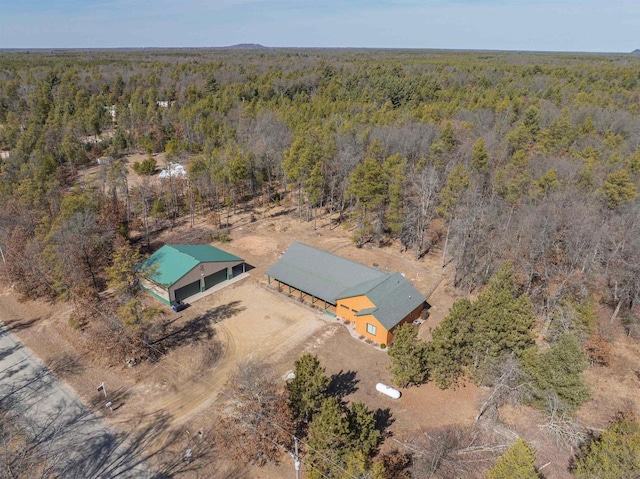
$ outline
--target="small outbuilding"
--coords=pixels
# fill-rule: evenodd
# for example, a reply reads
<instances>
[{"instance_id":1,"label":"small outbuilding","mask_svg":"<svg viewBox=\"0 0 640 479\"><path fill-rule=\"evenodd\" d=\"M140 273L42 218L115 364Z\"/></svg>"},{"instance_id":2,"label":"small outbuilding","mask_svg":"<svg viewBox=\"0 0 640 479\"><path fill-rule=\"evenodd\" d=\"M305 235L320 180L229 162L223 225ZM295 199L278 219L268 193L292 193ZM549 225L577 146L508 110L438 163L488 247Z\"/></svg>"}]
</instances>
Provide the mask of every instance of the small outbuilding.
<instances>
[{"instance_id":1,"label":"small outbuilding","mask_svg":"<svg viewBox=\"0 0 640 479\"><path fill-rule=\"evenodd\" d=\"M144 261L139 264L138 268L142 273L141 287L148 293L167 304L186 300L190 297L232 279L245 271L245 260L210 245L165 245Z\"/></svg>"},{"instance_id":2,"label":"small outbuilding","mask_svg":"<svg viewBox=\"0 0 640 479\"><path fill-rule=\"evenodd\" d=\"M295 241L278 261L266 272L269 284L276 284L277 288L323 309L329 314L341 317L355 324L357 333L380 344L390 344L393 340L393 331L401 324L418 319L426 304L426 298L400 273L386 273Z\"/></svg>"}]
</instances>

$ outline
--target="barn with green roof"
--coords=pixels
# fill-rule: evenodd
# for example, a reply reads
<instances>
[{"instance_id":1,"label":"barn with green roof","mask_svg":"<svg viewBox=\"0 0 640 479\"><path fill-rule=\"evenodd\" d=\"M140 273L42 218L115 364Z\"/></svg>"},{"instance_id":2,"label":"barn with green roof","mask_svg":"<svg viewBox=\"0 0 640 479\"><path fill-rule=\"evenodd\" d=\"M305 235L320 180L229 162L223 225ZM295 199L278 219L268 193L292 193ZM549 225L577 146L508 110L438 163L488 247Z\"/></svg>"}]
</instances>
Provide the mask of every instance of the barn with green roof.
<instances>
[{"instance_id":1,"label":"barn with green roof","mask_svg":"<svg viewBox=\"0 0 640 479\"><path fill-rule=\"evenodd\" d=\"M244 272L245 264L243 259L210 245L165 245L144 261L139 264L138 269L142 272L143 278L140 283L145 291L167 304L185 300L233 278Z\"/></svg>"}]
</instances>

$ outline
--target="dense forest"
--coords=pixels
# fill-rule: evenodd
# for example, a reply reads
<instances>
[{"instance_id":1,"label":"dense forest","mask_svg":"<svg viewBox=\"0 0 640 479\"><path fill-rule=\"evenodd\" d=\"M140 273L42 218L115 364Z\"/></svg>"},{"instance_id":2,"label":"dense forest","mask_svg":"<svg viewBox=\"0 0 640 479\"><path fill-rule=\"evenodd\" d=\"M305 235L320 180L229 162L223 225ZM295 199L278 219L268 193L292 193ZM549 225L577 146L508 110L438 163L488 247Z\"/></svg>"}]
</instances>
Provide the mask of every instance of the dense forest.
<instances>
[{"instance_id":1,"label":"dense forest","mask_svg":"<svg viewBox=\"0 0 640 479\"><path fill-rule=\"evenodd\" d=\"M99 272L108 262L116 231L125 237L134 222L146 223L151 215L180 215L236 207L241 201L277 202L285 191L294 197L302 221L331 211L358 227L353 241L383 243L396 239L419 258L435 246L445 248L444 261L454 261L456 286L472 290L485 283L506 259L513 260L518 278L538 310L550 315L563 298L595 292L631 310L640 290L635 253L638 249L637 189L640 170L640 60L632 56L608 56L488 53L259 50L248 52L196 50L190 51L4 52L0 58L0 117L2 240L9 257L28 257L31 264L11 264L15 281L44 271L55 291L43 283L34 295L70 292L78 282L100 290ZM156 191L128 187L119 158L132 150L166 153L168 160L187 164L190 182ZM78 171L103 155L116 159L104 172L101 192L75 188ZM77 279L60 274L66 261L81 262ZM70 248L78 248L83 254L63 254Z\"/></svg>"},{"instance_id":2,"label":"dense forest","mask_svg":"<svg viewBox=\"0 0 640 479\"><path fill-rule=\"evenodd\" d=\"M436 251L443 267L452 266L454 286L462 293L483 291L475 299L458 302L427 344L421 344L407 328L391 351L401 387L434 379L442 388L454 384L464 372L483 385L517 384L506 361L499 372L492 368L507 356L518 359L519 371L534 386L527 400L554 415L559 409L570 414L589 397L582 383L570 383L591 363L607 363L607 346L594 317L594 303L604 304L632 337L640 333L640 207L640 60L637 56L487 52L262 49L220 50L45 51L0 52L0 237L8 278L22 295L71 301L76 307L73 327L89 325L106 286L115 286L125 299L118 310L124 325L138 324L153 313L136 302L129 271L141 257L129 245L148 248L157 225L203 216L224 234L231 213L244 207L289 204L297 221L348 226L358 248L370 243L410 251L416 260ZM166 162L184 164L188 175L150 183L160 151ZM100 159L99 186L82 183L82 171ZM126 155L136 152L149 158L134 165L138 181L128 181ZM549 349L533 352L536 317ZM559 384L558 371L562 371L569 383ZM553 390L555 403L547 404Z\"/></svg>"}]
</instances>

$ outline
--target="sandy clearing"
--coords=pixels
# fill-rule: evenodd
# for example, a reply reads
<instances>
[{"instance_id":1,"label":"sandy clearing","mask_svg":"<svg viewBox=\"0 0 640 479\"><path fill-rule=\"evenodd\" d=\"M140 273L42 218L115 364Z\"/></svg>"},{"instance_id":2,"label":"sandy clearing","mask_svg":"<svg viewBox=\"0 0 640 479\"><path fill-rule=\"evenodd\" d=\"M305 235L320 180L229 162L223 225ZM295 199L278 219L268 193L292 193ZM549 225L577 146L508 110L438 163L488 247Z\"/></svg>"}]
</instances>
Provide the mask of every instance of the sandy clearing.
<instances>
[{"instance_id":1,"label":"sandy clearing","mask_svg":"<svg viewBox=\"0 0 640 479\"><path fill-rule=\"evenodd\" d=\"M273 364L327 326L313 311L291 302L285 301L251 281L245 281L221 291L193 305L192 314L205 314L217 306L233 305L236 314L215 325L216 341L214 346L223 349L213 367L201 374L199 367L188 366L188 358L175 352L162 358L157 365L171 376L161 375L155 383L150 382L145 391L138 395L137 400L145 404L147 410L164 409L174 416L174 420L178 423L185 421L217 399L230 375L234 373L239 364L249 360L258 360Z\"/></svg>"}]
</instances>

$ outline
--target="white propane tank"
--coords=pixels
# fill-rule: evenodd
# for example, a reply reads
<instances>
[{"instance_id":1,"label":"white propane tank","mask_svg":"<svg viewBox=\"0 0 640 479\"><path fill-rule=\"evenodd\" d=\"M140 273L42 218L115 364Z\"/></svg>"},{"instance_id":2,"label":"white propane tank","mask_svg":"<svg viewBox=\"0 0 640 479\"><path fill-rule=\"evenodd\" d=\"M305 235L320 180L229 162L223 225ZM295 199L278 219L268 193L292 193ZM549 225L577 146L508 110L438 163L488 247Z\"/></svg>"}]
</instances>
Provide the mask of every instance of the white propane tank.
<instances>
[{"instance_id":1,"label":"white propane tank","mask_svg":"<svg viewBox=\"0 0 640 479\"><path fill-rule=\"evenodd\" d=\"M376 390L394 399L399 399L401 395L401 393L397 390L393 388L382 383L377 383L376 386Z\"/></svg>"}]
</instances>

